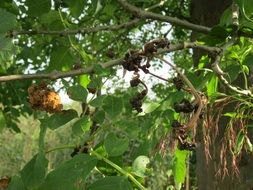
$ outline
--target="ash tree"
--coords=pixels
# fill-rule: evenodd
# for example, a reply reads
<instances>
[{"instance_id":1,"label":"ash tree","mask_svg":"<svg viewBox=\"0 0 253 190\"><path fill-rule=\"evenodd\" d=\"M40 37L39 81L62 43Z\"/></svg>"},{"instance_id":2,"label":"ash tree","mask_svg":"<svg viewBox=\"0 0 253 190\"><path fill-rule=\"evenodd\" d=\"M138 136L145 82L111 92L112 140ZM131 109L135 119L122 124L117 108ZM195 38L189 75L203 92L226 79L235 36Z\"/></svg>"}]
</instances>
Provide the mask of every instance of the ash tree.
<instances>
[{"instance_id":1,"label":"ash tree","mask_svg":"<svg viewBox=\"0 0 253 190\"><path fill-rule=\"evenodd\" d=\"M252 0L216 1L201 1L195 0L165 1L151 0L136 1L116 0L97 1L43 0L39 1L25 0L5 0L0 2L0 119L0 129L21 133L23 128L19 124L19 118L33 116L39 123L40 131L36 153L16 175L1 180L0 186L5 189L36 190L70 190L85 189L96 190L123 189L250 189L253 185L251 170L252 166L252 123L253 111L252 73L253 47L252 43L253 31L253 4ZM71 128L71 138L77 138L78 142L56 146L47 144L47 133L66 127ZM49 170L50 160L49 154L61 151L68 155L67 159L62 161ZM58 92L66 92L69 97L83 109L78 110L64 104Z\"/></svg>"}]
</instances>

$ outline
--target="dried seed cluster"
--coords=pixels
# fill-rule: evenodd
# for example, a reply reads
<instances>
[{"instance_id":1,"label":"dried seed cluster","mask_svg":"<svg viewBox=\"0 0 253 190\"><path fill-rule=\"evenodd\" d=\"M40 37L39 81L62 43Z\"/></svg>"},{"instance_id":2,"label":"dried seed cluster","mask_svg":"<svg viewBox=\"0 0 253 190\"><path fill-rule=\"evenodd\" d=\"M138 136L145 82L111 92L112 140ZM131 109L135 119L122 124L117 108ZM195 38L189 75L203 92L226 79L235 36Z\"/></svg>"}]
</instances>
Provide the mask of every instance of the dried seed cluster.
<instances>
[{"instance_id":1,"label":"dried seed cluster","mask_svg":"<svg viewBox=\"0 0 253 190\"><path fill-rule=\"evenodd\" d=\"M132 99L131 98L130 103L134 109L138 112L142 112L142 105L144 97L147 95L148 90L146 86L139 78L138 72L141 70L145 73L149 73L150 63L151 58L152 60L152 55L157 52L159 48L164 48L169 47L169 41L165 38L158 38L160 39L156 39L149 42L144 45L143 50L139 51L131 50L127 53L125 55L124 60L122 64L123 68L128 71L134 71L137 76L133 78L130 82L130 86L132 87L136 87L137 86L141 83L145 86L146 89L139 93ZM142 60L147 60L145 61Z\"/></svg>"},{"instance_id":2,"label":"dried seed cluster","mask_svg":"<svg viewBox=\"0 0 253 190\"><path fill-rule=\"evenodd\" d=\"M173 81L174 86L175 84L176 89L180 91L184 86L184 82L178 77L176 77L172 79Z\"/></svg>"},{"instance_id":3,"label":"dried seed cluster","mask_svg":"<svg viewBox=\"0 0 253 190\"><path fill-rule=\"evenodd\" d=\"M28 88L29 102L34 110L35 109L36 109L45 111L51 113L59 112L62 110L63 106L62 106L59 94L53 90L47 87L48 86L44 83L38 84L40 85L33 84Z\"/></svg>"},{"instance_id":4,"label":"dried seed cluster","mask_svg":"<svg viewBox=\"0 0 253 190\"><path fill-rule=\"evenodd\" d=\"M131 104L133 109L134 109L139 113L143 111L142 109L142 105L144 97L147 95L147 90L143 90L143 91L137 94L134 98L130 100L130 104Z\"/></svg>"},{"instance_id":5,"label":"dried seed cluster","mask_svg":"<svg viewBox=\"0 0 253 190\"><path fill-rule=\"evenodd\" d=\"M88 153L90 147L89 143L85 142L87 143L84 143L83 147L80 145L76 146L70 156L73 157L78 154L81 153L86 153L84 154Z\"/></svg>"},{"instance_id":6,"label":"dried seed cluster","mask_svg":"<svg viewBox=\"0 0 253 190\"><path fill-rule=\"evenodd\" d=\"M125 54L124 60L122 64L123 68L129 71L133 71L137 72L142 68L141 64L143 57L141 56L139 51L130 50L129 52Z\"/></svg>"},{"instance_id":7,"label":"dried seed cluster","mask_svg":"<svg viewBox=\"0 0 253 190\"><path fill-rule=\"evenodd\" d=\"M183 150L187 150L191 151L195 149L196 147L195 143L187 142L188 134L187 136L186 132L184 128L186 126L182 124L176 120L172 121L173 132L176 137L178 140L178 149Z\"/></svg>"},{"instance_id":8,"label":"dried seed cluster","mask_svg":"<svg viewBox=\"0 0 253 190\"><path fill-rule=\"evenodd\" d=\"M149 62L151 57L153 53L156 53L159 48L164 48L169 47L169 43L168 39L164 38L158 38L160 39L156 39L149 42L144 45L143 51L138 51L132 50L128 52L125 56L124 60L122 64L123 68L129 71L133 71L138 72L140 68L144 73L149 73L149 72L148 68L151 66ZM147 60L145 64L141 65L143 58L145 58L146 56Z\"/></svg>"},{"instance_id":9,"label":"dried seed cluster","mask_svg":"<svg viewBox=\"0 0 253 190\"><path fill-rule=\"evenodd\" d=\"M179 103L175 103L174 106L174 110L178 113L182 112L183 113L190 113L194 111L195 110L195 106L190 103L189 100L185 99L184 99Z\"/></svg>"},{"instance_id":10,"label":"dried seed cluster","mask_svg":"<svg viewBox=\"0 0 253 190\"><path fill-rule=\"evenodd\" d=\"M156 52L158 52L156 51L160 48L164 49L163 48L169 47L170 43L168 40L169 39L163 38L158 38L160 39L155 39L149 42L144 45L144 49L143 51L145 55L152 54Z\"/></svg>"},{"instance_id":11,"label":"dried seed cluster","mask_svg":"<svg viewBox=\"0 0 253 190\"><path fill-rule=\"evenodd\" d=\"M181 141L178 145L178 149L183 150L187 150L191 151L195 150L196 146L196 144L195 143L185 142L181 143Z\"/></svg>"}]
</instances>

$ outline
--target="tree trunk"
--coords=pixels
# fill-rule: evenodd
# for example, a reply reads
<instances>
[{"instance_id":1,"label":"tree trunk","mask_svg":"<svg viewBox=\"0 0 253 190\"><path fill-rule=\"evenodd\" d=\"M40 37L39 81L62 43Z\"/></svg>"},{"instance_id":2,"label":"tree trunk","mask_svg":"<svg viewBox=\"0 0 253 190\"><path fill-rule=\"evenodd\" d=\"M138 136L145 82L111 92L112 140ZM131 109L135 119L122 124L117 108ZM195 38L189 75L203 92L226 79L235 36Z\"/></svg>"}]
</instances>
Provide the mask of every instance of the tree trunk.
<instances>
[{"instance_id":1,"label":"tree trunk","mask_svg":"<svg viewBox=\"0 0 253 190\"><path fill-rule=\"evenodd\" d=\"M210 154L212 158L208 160L208 164L206 158L206 152L204 144L205 138L203 134L203 130L207 130L202 126L198 126L196 139L197 143L196 156L197 161L196 166L196 173L198 182L198 190L253 190L253 156L248 154L244 152L237 163L238 168L239 172L238 176L232 174L233 169L231 166L232 159L230 153L225 156L227 164L228 173L222 180L222 176L217 173L221 168L219 168L221 153L222 138L224 137L225 130L228 124L228 120L225 118L221 118L218 124L218 134L215 139L211 139L212 143L209 148ZM211 27L219 23L219 19L225 9L231 5L231 0L192 0L191 5L191 16L192 22L203 25ZM193 61L196 66L203 52L195 49L193 56ZM231 105L224 108L226 112L227 111L231 112L234 110L234 106ZM192 34L192 40L196 40L198 34L194 32ZM253 137L251 134L251 140Z\"/></svg>"}]
</instances>

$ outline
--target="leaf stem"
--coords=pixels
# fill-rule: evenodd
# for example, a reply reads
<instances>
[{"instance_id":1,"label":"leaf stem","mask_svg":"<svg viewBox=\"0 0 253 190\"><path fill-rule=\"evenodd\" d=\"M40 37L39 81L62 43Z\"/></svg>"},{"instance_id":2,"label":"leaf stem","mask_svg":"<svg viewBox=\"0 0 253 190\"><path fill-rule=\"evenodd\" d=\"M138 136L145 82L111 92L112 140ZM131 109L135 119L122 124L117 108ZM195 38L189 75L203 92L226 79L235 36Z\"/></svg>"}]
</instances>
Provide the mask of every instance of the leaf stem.
<instances>
[{"instance_id":1,"label":"leaf stem","mask_svg":"<svg viewBox=\"0 0 253 190\"><path fill-rule=\"evenodd\" d=\"M141 184L138 180L135 179L133 175L132 175L128 172L123 169L119 166L109 160L101 155L94 151L91 151L91 155L93 155L97 157L98 159L102 160L114 168L122 174L130 179L138 188L142 190L146 190L147 189L143 186Z\"/></svg>"},{"instance_id":2,"label":"leaf stem","mask_svg":"<svg viewBox=\"0 0 253 190\"><path fill-rule=\"evenodd\" d=\"M47 154L54 151L58 150L67 149L72 149L76 147L76 145L65 145L63 146L55 147L46 151L45 153Z\"/></svg>"},{"instance_id":3,"label":"leaf stem","mask_svg":"<svg viewBox=\"0 0 253 190\"><path fill-rule=\"evenodd\" d=\"M39 140L39 152L43 152L45 143L45 137L47 129L48 128L44 125L42 123L40 127Z\"/></svg>"}]
</instances>

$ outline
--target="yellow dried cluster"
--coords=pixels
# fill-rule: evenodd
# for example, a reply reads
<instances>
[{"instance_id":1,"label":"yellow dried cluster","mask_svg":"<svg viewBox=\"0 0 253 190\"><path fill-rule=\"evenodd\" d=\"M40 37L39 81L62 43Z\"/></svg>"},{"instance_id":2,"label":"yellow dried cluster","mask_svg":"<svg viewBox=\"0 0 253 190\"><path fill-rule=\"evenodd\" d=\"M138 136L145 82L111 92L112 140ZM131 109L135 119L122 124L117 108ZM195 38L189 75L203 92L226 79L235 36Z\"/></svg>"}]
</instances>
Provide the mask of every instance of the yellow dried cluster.
<instances>
[{"instance_id":1,"label":"yellow dried cluster","mask_svg":"<svg viewBox=\"0 0 253 190\"><path fill-rule=\"evenodd\" d=\"M43 110L50 113L53 113L61 111L63 107L61 103L60 97L58 93L51 89L49 89L45 83L38 84L40 85L32 84L28 89L29 99L29 103L30 103L33 109Z\"/></svg>"}]
</instances>

